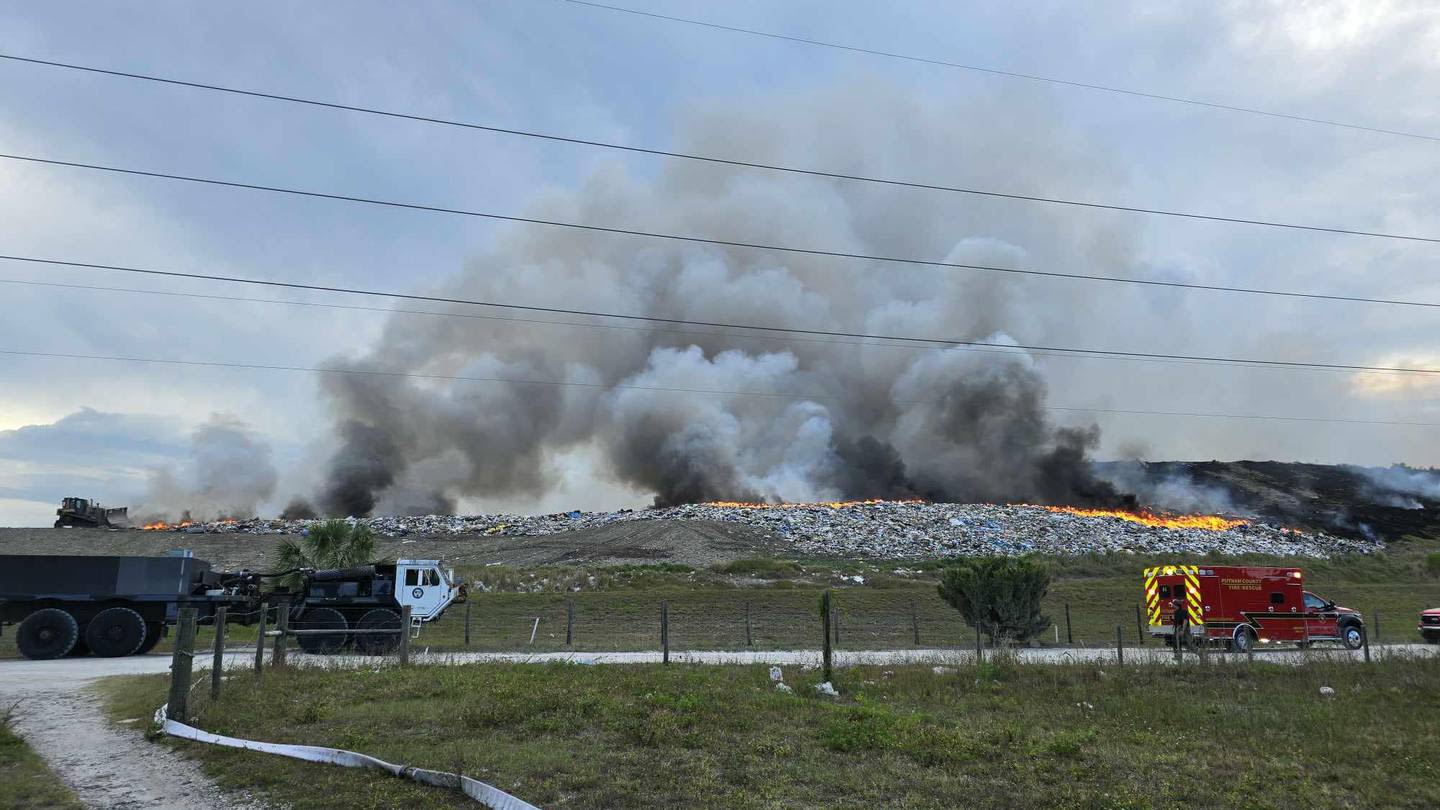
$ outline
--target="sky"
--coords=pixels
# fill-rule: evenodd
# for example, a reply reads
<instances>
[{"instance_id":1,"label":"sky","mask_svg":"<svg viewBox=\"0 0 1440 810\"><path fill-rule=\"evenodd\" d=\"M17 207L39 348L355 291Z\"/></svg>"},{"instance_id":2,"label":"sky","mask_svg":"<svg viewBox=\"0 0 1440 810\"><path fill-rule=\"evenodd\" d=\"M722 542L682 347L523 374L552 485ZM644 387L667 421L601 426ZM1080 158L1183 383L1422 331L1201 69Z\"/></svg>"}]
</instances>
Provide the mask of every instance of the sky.
<instances>
[{"instance_id":1,"label":"sky","mask_svg":"<svg viewBox=\"0 0 1440 810\"><path fill-rule=\"evenodd\" d=\"M379 2L0 4L0 52L583 138L789 163L1047 196L1440 237L1440 143L1087 90L728 33L551 0L431 0L404 7ZM1427 2L1003 3L697 2L627 0L627 7L881 50L1440 137L1440 14ZM0 61L0 152L519 215L560 205L606 176L665 186L671 160ZM415 292L446 288L466 266L526 236L525 226L0 160L0 254ZM336 443L321 374L0 355L0 525L47 525L67 494L119 505L152 502L209 458L195 437L220 434L274 465L279 480L252 499L265 515L314 488ZM925 207L926 246L998 239L1029 264L1058 270L1440 302L1440 245L1086 210L909 190L904 205ZM0 260L0 350L308 367L368 356L398 328L383 313L304 306L304 301L388 308L376 299L250 289ZM1440 368L1434 310L1027 279L1007 293L1027 299L1004 332L1022 343L1331 363ZM1440 423L1440 378L1037 357L1052 406ZM1057 421L1102 429L1096 458L1242 459L1427 466L1440 462L1440 428L1069 412ZM544 493L461 499L466 509L543 511L644 505L650 494L602 475L582 450L559 463ZM737 171L798 206L843 182ZM584 308L595 295L577 284L528 285L524 304ZM600 225L651 227L600 207L582 212ZM298 304L228 301L157 293L282 298ZM933 270L905 268L892 277L902 286ZM741 222L715 222L715 232L742 239ZM818 236L764 234L808 245Z\"/></svg>"}]
</instances>

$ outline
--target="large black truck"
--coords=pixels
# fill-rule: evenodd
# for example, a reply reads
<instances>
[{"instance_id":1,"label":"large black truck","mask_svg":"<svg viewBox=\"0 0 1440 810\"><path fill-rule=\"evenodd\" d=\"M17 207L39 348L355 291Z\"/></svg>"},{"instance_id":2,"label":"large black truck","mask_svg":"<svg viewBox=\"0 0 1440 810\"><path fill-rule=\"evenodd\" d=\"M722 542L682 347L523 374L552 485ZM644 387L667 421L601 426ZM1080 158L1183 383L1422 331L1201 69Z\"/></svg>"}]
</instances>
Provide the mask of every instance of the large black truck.
<instances>
[{"instance_id":1,"label":"large black truck","mask_svg":"<svg viewBox=\"0 0 1440 810\"><path fill-rule=\"evenodd\" d=\"M352 629L401 629L401 609L410 606L413 628L437 618L465 592L436 560L407 560L334 570L301 569L267 574L248 571L216 572L206 561L187 556L150 557L15 555L0 557L0 627L17 624L16 643L22 655L36 660L86 654L113 657L147 653L177 620L180 607L194 607L200 620L214 620L216 607L227 606L227 624L252 624L265 597L286 606L292 628L333 630L333 633L300 635L300 645L306 652L335 653L352 644L357 651L374 654L386 653L398 643L398 635L348 633ZM294 589L279 584L287 578Z\"/></svg>"}]
</instances>

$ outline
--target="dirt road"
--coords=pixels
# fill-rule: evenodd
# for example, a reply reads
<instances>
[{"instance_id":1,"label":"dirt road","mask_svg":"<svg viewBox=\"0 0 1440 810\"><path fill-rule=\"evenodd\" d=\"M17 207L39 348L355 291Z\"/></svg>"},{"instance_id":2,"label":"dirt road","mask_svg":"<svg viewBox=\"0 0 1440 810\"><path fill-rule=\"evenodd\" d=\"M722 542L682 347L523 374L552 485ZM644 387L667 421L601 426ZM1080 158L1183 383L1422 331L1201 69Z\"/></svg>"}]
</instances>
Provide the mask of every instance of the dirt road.
<instances>
[{"instance_id":1,"label":"dirt road","mask_svg":"<svg viewBox=\"0 0 1440 810\"><path fill-rule=\"evenodd\" d=\"M136 722L119 726L111 724L103 715L100 697L87 688L96 680L107 675L168 671L169 657L159 655L112 659L63 659L56 661L0 661L0 705L19 703L14 722L15 731L44 759L88 807L98 810L265 810L266 806L249 796L222 791L201 772L197 764L166 746L149 742L142 736L151 718L136 718Z\"/></svg>"},{"instance_id":2,"label":"dirt road","mask_svg":"<svg viewBox=\"0 0 1440 810\"><path fill-rule=\"evenodd\" d=\"M568 563L633 564L669 562L701 567L720 562L781 552L782 546L762 530L739 524L708 521L658 520L618 523L590 529L529 537L500 537L477 535L377 539L379 557L440 559L451 565L498 563L519 566ZM173 549L186 549L220 569L264 569L274 561L278 545L288 535L200 534L122 530L27 528L0 528L0 554L157 555Z\"/></svg>"}]
</instances>

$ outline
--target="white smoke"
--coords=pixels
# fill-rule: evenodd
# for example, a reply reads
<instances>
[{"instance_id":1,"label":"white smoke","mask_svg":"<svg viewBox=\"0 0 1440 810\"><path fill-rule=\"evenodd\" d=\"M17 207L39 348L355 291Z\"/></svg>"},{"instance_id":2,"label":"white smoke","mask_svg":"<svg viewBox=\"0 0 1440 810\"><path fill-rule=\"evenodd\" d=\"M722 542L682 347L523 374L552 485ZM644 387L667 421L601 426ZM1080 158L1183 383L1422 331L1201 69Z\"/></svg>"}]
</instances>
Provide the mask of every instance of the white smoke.
<instances>
[{"instance_id":1,"label":"white smoke","mask_svg":"<svg viewBox=\"0 0 1440 810\"><path fill-rule=\"evenodd\" d=\"M426 374L565 381L584 385L402 382L359 375L327 375L323 382L333 408L339 445L318 505L329 514L439 510L466 496L480 499L544 493L568 454L598 452L605 474L664 503L716 498L797 500L914 495L933 498L1119 504L1121 495L1091 475L1085 456L1099 438L1096 429L1058 429L1047 416L1044 378L1025 351L908 347L686 327L598 330L463 318L395 316L367 358L333 363L338 368L401 370ZM1012 342L1007 334L1037 341L1069 330L1070 313L1087 304L1076 288L1058 290L999 275L530 227L505 231L493 250L435 293L450 297L510 301L682 319ZM1064 261L1070 268L1125 259L1128 237L1103 227L1084 227L1044 209L1017 220L1001 210L904 190L671 162L653 179L639 180L615 165L604 166L575 191L551 193L533 209L538 217L639 227L660 232L1006 266ZM1032 176L1098 176L1086 151L1034 122L1006 101L972 101L967 109L922 104L898 91L878 119L896 124L851 127L850 95L838 88L827 94L697 111L684 123L683 149L706 153L743 153L760 161L829 166L858 174L1009 180L1012 168L996 162L1012 133L995 123L994 106L1046 152Z\"/></svg>"},{"instance_id":2,"label":"white smoke","mask_svg":"<svg viewBox=\"0 0 1440 810\"><path fill-rule=\"evenodd\" d=\"M147 492L135 512L142 520L160 519L174 521L188 514L194 520L255 517L260 504L274 494L278 478L269 446L255 436L243 422L232 416L215 414L193 431L190 438L189 456L177 469L157 468L151 472Z\"/></svg>"}]
</instances>

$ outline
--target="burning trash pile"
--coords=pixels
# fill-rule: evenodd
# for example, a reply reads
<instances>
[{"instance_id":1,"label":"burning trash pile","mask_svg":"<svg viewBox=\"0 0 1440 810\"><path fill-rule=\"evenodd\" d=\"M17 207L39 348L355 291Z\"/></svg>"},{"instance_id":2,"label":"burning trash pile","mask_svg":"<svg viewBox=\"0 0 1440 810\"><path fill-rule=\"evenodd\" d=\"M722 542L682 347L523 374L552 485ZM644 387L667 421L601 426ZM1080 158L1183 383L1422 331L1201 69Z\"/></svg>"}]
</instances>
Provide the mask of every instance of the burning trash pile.
<instances>
[{"instance_id":1,"label":"burning trash pile","mask_svg":"<svg viewBox=\"0 0 1440 810\"><path fill-rule=\"evenodd\" d=\"M1342 538L1322 533L1311 533L1230 517L1016 505L930 503L918 501L857 501L807 504L774 504L731 502L698 503L656 509L561 513L533 516L503 515L379 517L360 519L380 535L391 538L449 536L511 537L543 535L626 522L653 520L699 520L738 523L764 530L803 554L882 558L1041 553L1059 555L1117 552L1184 554L1225 553L1323 557L1344 553L1370 553L1383 549L1383 543ZM164 527L189 533L299 534L314 520L268 520L256 518Z\"/></svg>"}]
</instances>

